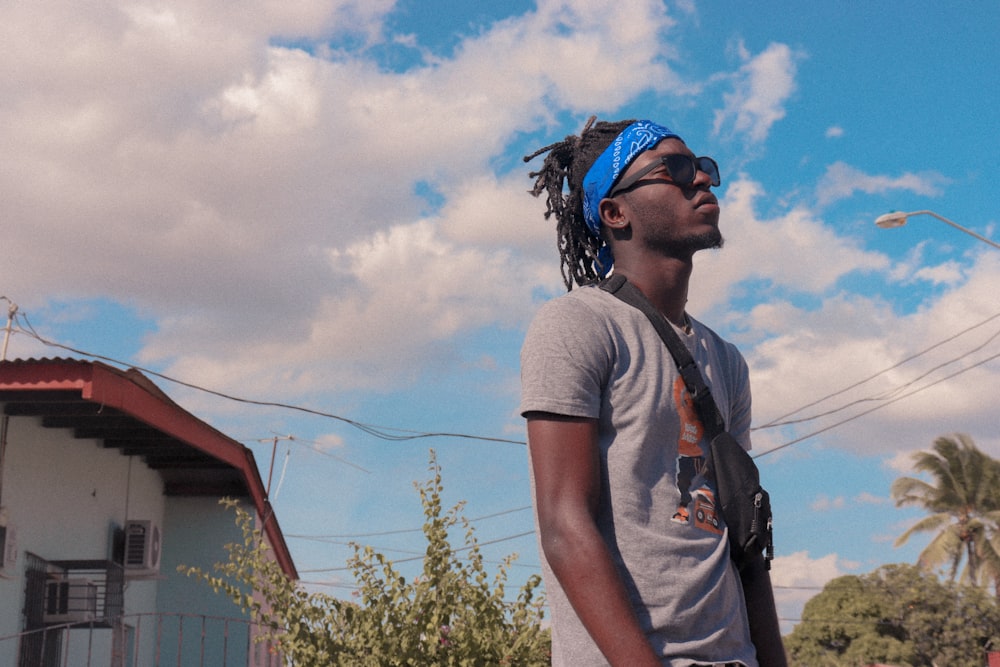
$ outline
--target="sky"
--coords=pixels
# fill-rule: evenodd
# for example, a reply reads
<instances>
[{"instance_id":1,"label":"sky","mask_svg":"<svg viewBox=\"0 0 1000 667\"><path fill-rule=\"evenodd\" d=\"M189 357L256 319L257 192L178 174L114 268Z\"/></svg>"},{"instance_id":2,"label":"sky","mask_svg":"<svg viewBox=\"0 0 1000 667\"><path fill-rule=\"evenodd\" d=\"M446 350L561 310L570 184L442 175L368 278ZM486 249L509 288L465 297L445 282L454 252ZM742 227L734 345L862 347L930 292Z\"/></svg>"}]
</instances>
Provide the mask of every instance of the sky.
<instances>
[{"instance_id":1,"label":"sky","mask_svg":"<svg viewBox=\"0 0 1000 667\"><path fill-rule=\"evenodd\" d=\"M1000 58L995 47L1000 4L923 2L829 3L550 0L479 3L454 0L272 0L13 1L0 4L0 294L18 309L7 358L91 356L142 368L179 404L253 449L303 581L313 589L350 597L349 541L372 545L412 577L422 551L422 509L413 483L427 480L431 449L441 465L446 506L461 502L492 565L512 552L511 585L541 571L532 525L523 419L519 415L519 345L537 307L563 292L553 226L534 197L523 156L581 129L588 118L649 118L675 129L693 150L719 161L724 248L697 255L687 311L741 347L750 367L754 396L754 452L774 505L776 556L772 574L784 630L793 628L805 602L832 578L915 560L927 538L893 544L922 512L893 505L889 487L938 436L967 432L988 455L1000 456L995 399L1000 377L1000 251L926 213L893 230L876 228L874 218L891 211L929 211L996 241Z\"/></svg>"}]
</instances>

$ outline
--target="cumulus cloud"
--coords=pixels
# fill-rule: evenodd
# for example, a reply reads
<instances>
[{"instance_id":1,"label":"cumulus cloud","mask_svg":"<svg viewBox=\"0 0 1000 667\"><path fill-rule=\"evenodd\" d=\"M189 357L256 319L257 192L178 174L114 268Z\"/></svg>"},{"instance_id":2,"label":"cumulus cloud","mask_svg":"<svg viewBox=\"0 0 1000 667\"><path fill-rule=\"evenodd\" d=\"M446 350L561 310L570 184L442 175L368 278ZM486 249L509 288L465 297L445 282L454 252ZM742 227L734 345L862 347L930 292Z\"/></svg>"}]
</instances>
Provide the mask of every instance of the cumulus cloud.
<instances>
[{"instance_id":1,"label":"cumulus cloud","mask_svg":"<svg viewBox=\"0 0 1000 667\"><path fill-rule=\"evenodd\" d=\"M722 209L720 223L727 245L720 252L704 254L697 258L690 303L694 312L710 311L736 297L747 282L763 281L774 287L810 293L824 293L847 274L872 272L888 267L888 259L877 253L864 251L857 242L839 234L812 211L800 206L772 219L761 219L756 210L758 202L768 194L758 182L742 177L729 186L720 201Z\"/></svg>"},{"instance_id":2,"label":"cumulus cloud","mask_svg":"<svg viewBox=\"0 0 1000 667\"><path fill-rule=\"evenodd\" d=\"M495 161L526 133L554 129L565 116L613 109L642 92L682 96L698 89L668 67L677 54L669 36L675 21L660 2L549 1L460 39L448 58L419 51L419 40L387 29L391 1L274 3L262 0L248 5L197 2L91 8L67 1L48 3L46 21L37 21L24 2L0 7L0 38L8 49L0 83L0 135L8 167L0 169L0 196L4 203L4 291L28 309L76 299L107 298L152 318L138 359L207 386L273 396L297 396L329 386L400 387L434 364L481 362L453 359L455 340L474 331L523 327L538 297L560 291L553 225L542 220L542 202L529 197L523 164L502 174ZM991 307L999 269L984 256L926 266L916 261L893 264L801 203L766 217L757 211L762 185L743 175L724 191L722 226L730 247L697 257L690 310L742 343L754 373L756 414L765 421L824 393L829 386L845 386L979 320ZM715 130L763 142L793 96L799 52L774 43L755 56L744 49ZM851 433L850 442L888 450L930 425L926 414L938 412L954 422L978 413L986 393L947 392L946 385L885 409L895 418L913 416L913 432ZM819 203L898 189L933 195L947 182L933 173L875 177L836 162L816 190ZM899 313L881 297L843 288L845 282L871 276L883 282L934 284L941 293L916 313ZM365 51L324 46L347 31L365 44L400 41L418 51L413 63L385 68ZM885 374L883 385L844 397L864 405L948 360L943 354L918 370ZM994 369L985 364L956 381L996 382ZM757 307L744 306L761 289L770 297ZM906 346L893 332L908 331Z\"/></svg>"},{"instance_id":3,"label":"cumulus cloud","mask_svg":"<svg viewBox=\"0 0 1000 667\"><path fill-rule=\"evenodd\" d=\"M364 384L404 383L423 365L448 355L436 342L485 326L510 327L526 318L533 289L554 290L559 284L552 225L541 221L542 203L524 194L530 185L524 171L497 176L492 162L516 135L552 121L555 113L601 111L640 91L683 86L665 63L664 33L674 25L662 3L636 0L615 4L552 0L461 39L448 59L427 53L404 67L385 69L362 49L327 48L325 42L348 34L366 44L401 39L419 47L410 36L390 34L384 22L393 2L275 3L264 0L247 5L182 2L163 7L87 8L68 2L51 2L45 21L37 21L21 2L0 9L0 36L9 51L0 85L5 159L19 169L0 171L0 193L5 203L5 289L29 306L55 300L105 296L157 315L141 356L143 362L173 364L170 370L216 387L238 387L278 393L300 392L335 379L360 378ZM373 360L399 363L402 373L361 373L356 369ZM442 196L429 212L421 186Z\"/></svg>"},{"instance_id":4,"label":"cumulus cloud","mask_svg":"<svg viewBox=\"0 0 1000 667\"><path fill-rule=\"evenodd\" d=\"M819 558L811 558L808 552L803 551L784 556L777 556L772 563L771 577L779 617L782 621L782 633L790 632L794 624L801 616L806 601L820 592L825 584L857 567L856 563L843 561L837 554L828 554Z\"/></svg>"},{"instance_id":5,"label":"cumulus cloud","mask_svg":"<svg viewBox=\"0 0 1000 667\"><path fill-rule=\"evenodd\" d=\"M888 498L877 496L868 492L863 492L854 498L858 504L865 504L880 505L889 502Z\"/></svg>"},{"instance_id":6,"label":"cumulus cloud","mask_svg":"<svg viewBox=\"0 0 1000 667\"><path fill-rule=\"evenodd\" d=\"M757 423L763 425L782 415L789 426L760 433L764 448L811 434L866 455L926 448L934 435L956 431L990 434L990 398L982 392L967 392L968 387L993 386L999 379L994 342L999 334L997 316L987 285L1000 279L1000 267L992 257L983 255L962 284L934 299L926 308L910 314L899 314L879 299L845 294L828 299L817 308L802 308L785 301L758 306L751 313L750 330L771 332L747 354L756 386L767 390L754 393ZM908 454L900 455L902 469L910 469ZM809 406L791 415L788 411Z\"/></svg>"},{"instance_id":7,"label":"cumulus cloud","mask_svg":"<svg viewBox=\"0 0 1000 667\"><path fill-rule=\"evenodd\" d=\"M866 250L824 221L819 213L801 205L767 219L756 211L766 194L760 184L743 177L730 185L722 198L722 228L728 243L721 251L697 256L689 302L690 311L740 344L749 362L754 389L754 446L759 453L805 437L866 455L924 448L935 433L967 430L977 434L991 434L989 392L967 392L967 387L992 386L1000 380L995 361L995 341L1000 323L989 285L1000 280L1000 262L993 252L977 252L961 263L951 260L928 266L919 249L896 264L883 254ZM943 287L914 312L902 312L881 294L885 286L916 281ZM871 290L845 289L846 280L871 284Z\"/></svg>"},{"instance_id":8,"label":"cumulus cloud","mask_svg":"<svg viewBox=\"0 0 1000 667\"><path fill-rule=\"evenodd\" d=\"M843 509L846 505L845 497L839 496L832 498L824 494L819 494L810 505L810 509L819 512L827 512L832 510Z\"/></svg>"},{"instance_id":9,"label":"cumulus cloud","mask_svg":"<svg viewBox=\"0 0 1000 667\"><path fill-rule=\"evenodd\" d=\"M741 45L740 56L744 63L732 80L733 91L724 95L724 107L715 112L714 129L717 134L725 131L730 134L744 136L753 143L761 143L766 139L773 125L786 116L785 106L795 90L795 78L798 60L803 56L784 44L772 43L760 54L752 55Z\"/></svg>"},{"instance_id":10,"label":"cumulus cloud","mask_svg":"<svg viewBox=\"0 0 1000 667\"><path fill-rule=\"evenodd\" d=\"M826 172L819 182L816 191L817 201L821 207L852 196L857 192L869 194L883 194L890 191L901 190L924 196L940 196L943 192L942 188L951 181L947 178L934 172L911 173L907 172L897 177L867 174L842 162L836 162L827 168Z\"/></svg>"}]
</instances>

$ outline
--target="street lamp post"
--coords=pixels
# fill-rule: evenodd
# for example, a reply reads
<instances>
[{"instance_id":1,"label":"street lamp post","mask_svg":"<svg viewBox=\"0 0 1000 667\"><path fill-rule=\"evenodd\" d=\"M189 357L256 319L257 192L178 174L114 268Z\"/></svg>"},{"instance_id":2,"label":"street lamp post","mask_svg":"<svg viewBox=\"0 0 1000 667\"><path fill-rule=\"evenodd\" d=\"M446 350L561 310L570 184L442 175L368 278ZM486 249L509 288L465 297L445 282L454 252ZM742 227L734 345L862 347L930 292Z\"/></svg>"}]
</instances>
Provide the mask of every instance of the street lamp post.
<instances>
[{"instance_id":1,"label":"street lamp post","mask_svg":"<svg viewBox=\"0 0 1000 667\"><path fill-rule=\"evenodd\" d=\"M903 226L907 221L908 217L918 215L929 215L1000 250L1000 244L978 234L930 210L920 210L911 212L893 212L880 216L875 220L875 224L879 227L885 229Z\"/></svg>"}]
</instances>

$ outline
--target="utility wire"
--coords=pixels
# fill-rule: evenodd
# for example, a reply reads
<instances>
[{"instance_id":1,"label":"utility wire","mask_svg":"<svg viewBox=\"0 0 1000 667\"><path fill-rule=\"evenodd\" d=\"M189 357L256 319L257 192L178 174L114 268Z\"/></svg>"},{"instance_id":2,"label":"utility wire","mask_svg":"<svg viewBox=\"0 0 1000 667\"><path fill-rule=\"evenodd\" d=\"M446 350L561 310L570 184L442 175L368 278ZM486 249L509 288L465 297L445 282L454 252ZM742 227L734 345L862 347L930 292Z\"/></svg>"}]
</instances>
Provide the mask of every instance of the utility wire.
<instances>
[{"instance_id":1,"label":"utility wire","mask_svg":"<svg viewBox=\"0 0 1000 667\"><path fill-rule=\"evenodd\" d=\"M377 438L389 441L407 441L428 438L452 438L525 445L526 441L494 437L448 432L423 432L364 423L331 413L315 409L279 402L257 400L238 397L197 385L171 377L153 370L137 366L109 357L81 350L46 339L36 332L22 313L16 317L23 318L28 329L19 326L15 331L35 339L47 346L65 350L79 355L101 360L120 367L133 369L191 389L236 402L253 405L291 410L340 421Z\"/></svg>"},{"instance_id":2,"label":"utility wire","mask_svg":"<svg viewBox=\"0 0 1000 667\"><path fill-rule=\"evenodd\" d=\"M301 438L291 435L277 436L279 440L286 440L300 445L319 455L330 458L363 472L370 474L371 471L344 458L334 454L322 448L320 442ZM252 441L260 444L273 442L274 437L263 439L256 439Z\"/></svg>"},{"instance_id":3,"label":"utility wire","mask_svg":"<svg viewBox=\"0 0 1000 667\"><path fill-rule=\"evenodd\" d=\"M879 394L854 400L835 408L803 418L770 423L766 425L750 429L753 430L804 423L841 412L851 407L864 403L887 400L904 389L915 384L920 380L949 365L956 363L981 350L1000 336L1000 329L984 342L978 346L931 368L914 378L895 387L886 390ZM898 364L887 370L897 368ZM870 379L878 376L874 375Z\"/></svg>"},{"instance_id":4,"label":"utility wire","mask_svg":"<svg viewBox=\"0 0 1000 667\"><path fill-rule=\"evenodd\" d=\"M378 537L392 535L414 533L422 533L424 528L412 528L387 531L353 534L317 535L295 534L285 534L285 537L324 542L330 540ZM467 521L473 523L513 513L524 511L531 509L532 505L527 505L469 519Z\"/></svg>"},{"instance_id":5,"label":"utility wire","mask_svg":"<svg viewBox=\"0 0 1000 667\"><path fill-rule=\"evenodd\" d=\"M447 437L514 444L526 445L526 441L503 438L444 432L422 432L368 424L319 410L278 402L256 400L237 397L180 380L149 369L135 366L113 358L81 350L46 339L35 331L24 313L19 313L14 316L17 320L23 319L27 330L20 325L13 331L36 339L44 345L66 350L76 354L101 360L119 366L134 369L179 385L240 403L292 410L340 421L378 438L390 441L404 441L434 437ZM750 429L757 430L808 421L840 411L851 405L879 399L875 397L855 401L848 405L813 417L785 422L781 420L866 383L967 333L1000 317L998 313L907 358L864 379L805 405L763 425ZM876 411L999 357L995 355L917 389L885 401L879 405L765 451L752 455L758 458L793 445ZM985 344L942 365L956 362L982 348ZM911 385L915 380L896 389Z\"/></svg>"},{"instance_id":6,"label":"utility wire","mask_svg":"<svg viewBox=\"0 0 1000 667\"><path fill-rule=\"evenodd\" d=\"M530 535L534 535L534 530L488 541L478 542L475 544L450 550L452 554L471 550L480 547L521 538ZM349 566L341 567L299 570L300 573L323 573L343 571L353 569ZM394 565L399 563L410 562L425 559L426 553L421 555L392 561Z\"/></svg>"},{"instance_id":7,"label":"utility wire","mask_svg":"<svg viewBox=\"0 0 1000 667\"><path fill-rule=\"evenodd\" d=\"M759 458L780 450L864 416L928 389L944 381L957 376L1000 357L1000 353L998 353L923 386L884 402L876 406L835 423L794 439L771 449L755 454L752 458Z\"/></svg>"},{"instance_id":8,"label":"utility wire","mask_svg":"<svg viewBox=\"0 0 1000 667\"><path fill-rule=\"evenodd\" d=\"M987 324L1000 317L1000 313L997 313L975 324L918 352L907 357L898 362L848 386L813 401L766 423L755 427L750 430L760 430L809 421L844 409L849 406L867 399L863 399L830 411L801 419L784 421L789 417L862 385L904 365L905 364L972 331ZM956 361L982 348L985 344L960 356L951 361ZM986 343L997 337L996 333Z\"/></svg>"}]
</instances>

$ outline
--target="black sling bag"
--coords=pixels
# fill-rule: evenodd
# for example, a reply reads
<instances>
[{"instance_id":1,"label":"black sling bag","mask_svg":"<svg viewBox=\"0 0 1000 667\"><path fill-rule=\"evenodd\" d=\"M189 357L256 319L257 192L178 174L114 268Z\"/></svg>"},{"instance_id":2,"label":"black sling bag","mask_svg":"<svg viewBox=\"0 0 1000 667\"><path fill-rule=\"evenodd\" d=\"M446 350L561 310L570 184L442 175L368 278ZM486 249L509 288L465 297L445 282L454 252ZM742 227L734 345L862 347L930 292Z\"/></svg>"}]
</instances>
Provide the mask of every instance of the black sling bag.
<instances>
[{"instance_id":1,"label":"black sling bag","mask_svg":"<svg viewBox=\"0 0 1000 667\"><path fill-rule=\"evenodd\" d=\"M709 439L710 445L706 463L706 476L715 482L718 507L728 528L731 558L740 570L754 557L763 553L766 568L770 570L770 561L773 557L772 518L769 495L761 486L757 466L747 452L725 429L725 423L697 365L689 351L667 320L657 311L641 292L620 275L613 275L600 282L601 288L644 313L654 327L673 357Z\"/></svg>"}]
</instances>

